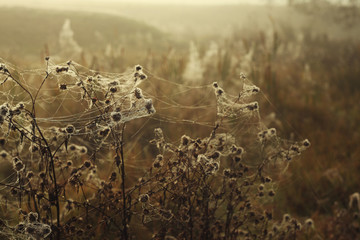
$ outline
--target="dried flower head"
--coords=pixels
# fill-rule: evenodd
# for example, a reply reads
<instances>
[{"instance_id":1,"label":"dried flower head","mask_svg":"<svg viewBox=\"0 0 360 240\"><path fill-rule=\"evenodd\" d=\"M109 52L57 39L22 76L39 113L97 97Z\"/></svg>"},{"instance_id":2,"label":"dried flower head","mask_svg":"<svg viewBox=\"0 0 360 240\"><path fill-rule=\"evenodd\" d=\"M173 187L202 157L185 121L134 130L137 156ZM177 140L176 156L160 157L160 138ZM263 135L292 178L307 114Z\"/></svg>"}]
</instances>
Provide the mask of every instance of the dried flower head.
<instances>
[{"instance_id":1,"label":"dried flower head","mask_svg":"<svg viewBox=\"0 0 360 240\"><path fill-rule=\"evenodd\" d=\"M306 138L303 142L303 146L307 148L307 147L311 147L309 146L311 145L309 140L307 139Z\"/></svg>"},{"instance_id":2,"label":"dried flower head","mask_svg":"<svg viewBox=\"0 0 360 240\"><path fill-rule=\"evenodd\" d=\"M358 209L359 212L360 210L360 194L359 192L355 192L357 193L353 193L351 196L350 194L349 207L350 208L351 208L355 205Z\"/></svg>"},{"instance_id":3,"label":"dried flower head","mask_svg":"<svg viewBox=\"0 0 360 240\"><path fill-rule=\"evenodd\" d=\"M147 194L141 194L139 197L139 201L143 203L146 203L149 199L149 195Z\"/></svg>"},{"instance_id":4,"label":"dried flower head","mask_svg":"<svg viewBox=\"0 0 360 240\"><path fill-rule=\"evenodd\" d=\"M63 83L59 85L59 89L62 90L66 90L67 88L67 84Z\"/></svg>"},{"instance_id":5,"label":"dried flower head","mask_svg":"<svg viewBox=\"0 0 360 240\"><path fill-rule=\"evenodd\" d=\"M148 114L152 114L155 113L155 110L151 99L147 99L145 102L145 107L147 111Z\"/></svg>"},{"instance_id":6,"label":"dried flower head","mask_svg":"<svg viewBox=\"0 0 360 240\"><path fill-rule=\"evenodd\" d=\"M27 171L26 176L27 179L29 179L33 178L34 174L32 171Z\"/></svg>"},{"instance_id":7,"label":"dried flower head","mask_svg":"<svg viewBox=\"0 0 360 240\"><path fill-rule=\"evenodd\" d=\"M27 217L27 221L30 223L32 223L38 221L38 214L34 212L29 212L31 213L28 213Z\"/></svg>"},{"instance_id":8,"label":"dried flower head","mask_svg":"<svg viewBox=\"0 0 360 240\"><path fill-rule=\"evenodd\" d=\"M122 116L120 112L113 112L112 111L111 116L112 121L117 122L119 122L120 121Z\"/></svg>"},{"instance_id":9,"label":"dried flower head","mask_svg":"<svg viewBox=\"0 0 360 240\"><path fill-rule=\"evenodd\" d=\"M142 66L138 65L135 66L135 71L141 71L142 70Z\"/></svg>"},{"instance_id":10,"label":"dried flower head","mask_svg":"<svg viewBox=\"0 0 360 240\"><path fill-rule=\"evenodd\" d=\"M0 153L0 157L5 158L10 155L8 153L8 152L4 150L3 149Z\"/></svg>"},{"instance_id":11,"label":"dried flower head","mask_svg":"<svg viewBox=\"0 0 360 240\"><path fill-rule=\"evenodd\" d=\"M75 127L72 125L67 125L65 129L66 132L70 134L74 133L75 131Z\"/></svg>"},{"instance_id":12,"label":"dried flower head","mask_svg":"<svg viewBox=\"0 0 360 240\"><path fill-rule=\"evenodd\" d=\"M17 157L14 157L13 160L13 168L18 172L22 171L23 169L24 171L25 166L21 160Z\"/></svg>"},{"instance_id":13,"label":"dried flower head","mask_svg":"<svg viewBox=\"0 0 360 240\"><path fill-rule=\"evenodd\" d=\"M138 99L142 99L143 97L141 89L137 88L135 88L134 93L135 97Z\"/></svg>"},{"instance_id":14,"label":"dried flower head","mask_svg":"<svg viewBox=\"0 0 360 240\"><path fill-rule=\"evenodd\" d=\"M314 221L310 218L308 219L306 219L304 223L304 227L307 229L314 228Z\"/></svg>"}]
</instances>

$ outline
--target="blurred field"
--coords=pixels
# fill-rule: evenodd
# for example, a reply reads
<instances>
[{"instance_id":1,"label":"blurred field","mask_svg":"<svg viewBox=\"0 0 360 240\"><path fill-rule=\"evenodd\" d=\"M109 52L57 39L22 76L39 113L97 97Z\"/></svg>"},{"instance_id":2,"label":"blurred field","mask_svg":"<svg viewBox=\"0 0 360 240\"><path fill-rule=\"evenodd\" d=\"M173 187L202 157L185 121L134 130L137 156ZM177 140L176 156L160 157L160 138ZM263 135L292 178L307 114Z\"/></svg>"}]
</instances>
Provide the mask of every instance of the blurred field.
<instances>
[{"instance_id":1,"label":"blurred field","mask_svg":"<svg viewBox=\"0 0 360 240\"><path fill-rule=\"evenodd\" d=\"M0 57L12 64L28 68L44 66L44 57L48 55L55 62L62 62L71 59L86 67L109 72L121 72L137 64L141 64L149 74L149 83L144 83L147 94L161 96L155 102L159 114L165 113L175 119L173 123L163 123L155 118L148 120L138 120L128 127L134 144L133 152L143 151L131 158L135 159L148 156L153 150L140 147L151 139L154 127L161 125L171 141L176 141L184 133L189 135L196 130L200 134L206 135L209 128L205 124L201 126L181 124L181 119L185 120L209 122L213 121L212 112L201 106L215 106L215 101L210 96L208 89L200 93L195 88L188 91L179 88L175 94L161 80L193 86L204 86L216 81L235 96L240 85L239 74L243 71L253 83L260 87L261 95L259 100L262 118L266 120L268 127L275 127L281 137L292 140L309 139L312 145L302 156L291 163L288 170L281 176L274 202L276 218L280 218L285 212L303 219L312 217L322 239L335 239L335 230L328 227L328 223L334 221L334 203L343 208L348 208L350 194L360 191L360 149L357 145L360 141L360 113L358 104L360 100L360 47L359 18L340 20L331 18L330 14L308 15L299 10L282 7L231 6L218 8L212 7L186 7L180 12L177 7L121 6L115 5L97 9L98 13L28 9L24 8L0 8ZM70 19L75 40L81 48L80 52L69 57L59 43L59 35L66 19ZM179 114L176 108L167 109L161 100L178 102L181 106L199 106L200 110L189 109ZM194 70L189 70L189 64L201 64ZM141 136L135 136L141 127ZM94 9L89 6L88 12ZM117 10L122 16L116 15Z\"/></svg>"}]
</instances>

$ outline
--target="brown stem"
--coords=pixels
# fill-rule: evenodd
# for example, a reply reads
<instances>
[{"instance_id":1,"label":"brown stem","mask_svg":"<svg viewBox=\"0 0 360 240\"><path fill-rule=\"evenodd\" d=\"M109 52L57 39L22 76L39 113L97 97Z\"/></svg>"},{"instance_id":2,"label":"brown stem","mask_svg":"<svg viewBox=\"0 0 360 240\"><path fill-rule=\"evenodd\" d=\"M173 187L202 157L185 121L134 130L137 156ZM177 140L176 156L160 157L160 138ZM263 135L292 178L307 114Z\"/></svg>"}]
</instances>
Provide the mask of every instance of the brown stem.
<instances>
[{"instance_id":1,"label":"brown stem","mask_svg":"<svg viewBox=\"0 0 360 240\"><path fill-rule=\"evenodd\" d=\"M127 222L127 213L126 204L125 185L125 165L124 152L123 145L124 135L125 125L126 125L124 122L121 133L120 146L121 165L121 174L122 184L121 182L123 201L123 236L125 240L129 239L128 238L128 234L127 227L128 229Z\"/></svg>"}]
</instances>

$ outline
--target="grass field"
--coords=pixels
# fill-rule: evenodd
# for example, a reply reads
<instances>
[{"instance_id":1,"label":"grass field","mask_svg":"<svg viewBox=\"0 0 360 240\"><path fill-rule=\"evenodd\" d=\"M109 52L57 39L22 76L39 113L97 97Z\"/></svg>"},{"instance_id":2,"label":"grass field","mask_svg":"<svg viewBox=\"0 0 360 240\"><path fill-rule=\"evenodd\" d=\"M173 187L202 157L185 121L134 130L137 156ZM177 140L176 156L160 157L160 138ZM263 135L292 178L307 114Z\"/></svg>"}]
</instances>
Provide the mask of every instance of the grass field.
<instances>
[{"instance_id":1,"label":"grass field","mask_svg":"<svg viewBox=\"0 0 360 240\"><path fill-rule=\"evenodd\" d=\"M0 171L1 219L0 236L9 239L43 238L54 239L130 239L242 239L356 239L360 237L359 217L360 205L359 193L360 151L357 145L360 139L360 114L358 104L360 97L360 39L357 15L347 17L339 10L330 10L312 15L301 10L287 7L243 6L201 7L114 5L89 5L85 12L4 7L0 9L0 53L1 109L9 109L1 114L0 148L3 167ZM35 177L27 177L30 171Z\"/></svg>"}]
</instances>

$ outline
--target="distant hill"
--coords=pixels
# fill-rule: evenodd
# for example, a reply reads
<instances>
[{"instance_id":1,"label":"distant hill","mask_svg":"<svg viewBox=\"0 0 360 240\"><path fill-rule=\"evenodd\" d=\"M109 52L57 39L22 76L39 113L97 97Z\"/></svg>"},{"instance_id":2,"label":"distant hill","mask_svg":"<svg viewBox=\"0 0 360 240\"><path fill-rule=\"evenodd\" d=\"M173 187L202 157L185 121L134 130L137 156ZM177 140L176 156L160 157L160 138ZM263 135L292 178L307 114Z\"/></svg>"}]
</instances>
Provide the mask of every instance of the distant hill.
<instances>
[{"instance_id":1,"label":"distant hill","mask_svg":"<svg viewBox=\"0 0 360 240\"><path fill-rule=\"evenodd\" d=\"M131 20L125 17L99 13L93 13L69 11L43 10L39 10L23 8L18 8L2 7L0 10L0 53L29 54L39 54L43 49L46 44L53 53L59 50L59 34L66 19L70 19L71 23L71 27L74 33L74 38L84 50L96 51L105 49L107 44L118 44L120 43L135 46L142 43L137 43L136 39L154 39L158 42L167 38L163 33L155 28L134 20Z\"/></svg>"},{"instance_id":2,"label":"distant hill","mask_svg":"<svg viewBox=\"0 0 360 240\"><path fill-rule=\"evenodd\" d=\"M333 12L323 9L321 14L308 15L301 11L285 6L249 5L243 4L216 6L194 6L152 5L124 5L114 2L113 5L108 4L102 7L98 6L99 11L117 12L130 18L135 15L137 20L144 21L164 31L169 32L176 33L181 36L204 35L214 36L231 34L232 30L236 29L259 30L266 31L275 27L285 27L300 31L306 29L316 35L326 35L330 38L335 39L360 38L360 27L359 29L360 20L359 16L353 25L349 26L342 20L336 19L332 16Z\"/></svg>"}]
</instances>

